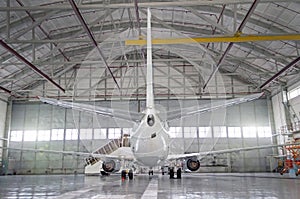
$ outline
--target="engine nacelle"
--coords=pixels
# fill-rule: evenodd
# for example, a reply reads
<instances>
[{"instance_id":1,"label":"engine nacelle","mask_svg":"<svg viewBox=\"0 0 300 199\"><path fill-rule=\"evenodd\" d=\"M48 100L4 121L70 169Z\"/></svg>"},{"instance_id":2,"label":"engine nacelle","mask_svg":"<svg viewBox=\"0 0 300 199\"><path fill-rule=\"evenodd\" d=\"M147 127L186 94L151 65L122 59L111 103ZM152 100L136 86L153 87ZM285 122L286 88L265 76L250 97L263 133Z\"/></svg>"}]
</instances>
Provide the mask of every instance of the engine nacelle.
<instances>
[{"instance_id":1,"label":"engine nacelle","mask_svg":"<svg viewBox=\"0 0 300 199\"><path fill-rule=\"evenodd\" d=\"M191 171L197 171L200 167L200 161L196 159L188 159L186 162L186 164L187 168Z\"/></svg>"},{"instance_id":2,"label":"engine nacelle","mask_svg":"<svg viewBox=\"0 0 300 199\"><path fill-rule=\"evenodd\" d=\"M108 161L104 161L102 164L102 168L105 172L110 173L116 171L117 163L113 160L106 160Z\"/></svg>"}]
</instances>

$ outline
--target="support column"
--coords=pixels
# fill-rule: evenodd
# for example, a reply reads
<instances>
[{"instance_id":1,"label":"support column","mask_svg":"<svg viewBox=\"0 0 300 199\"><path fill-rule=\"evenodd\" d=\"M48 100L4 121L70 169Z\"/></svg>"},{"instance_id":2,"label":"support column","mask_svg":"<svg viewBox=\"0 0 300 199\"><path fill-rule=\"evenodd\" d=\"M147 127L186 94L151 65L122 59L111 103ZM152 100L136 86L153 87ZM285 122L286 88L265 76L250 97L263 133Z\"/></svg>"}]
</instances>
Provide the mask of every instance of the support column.
<instances>
[{"instance_id":1,"label":"support column","mask_svg":"<svg viewBox=\"0 0 300 199\"><path fill-rule=\"evenodd\" d=\"M2 109L3 113L6 113L4 123L4 127L3 132L2 134L2 130L0 130L0 136L4 138L7 138L7 141L0 141L1 142L3 147L9 147L10 130L11 124L12 106L12 102L11 100L7 102L1 102L0 100L0 103L6 103L6 108ZM8 150L6 149L2 149L4 150L0 151L1 164L0 164L2 167L0 170L0 175L4 175L7 174L8 164ZM4 110L5 109L7 110Z\"/></svg>"},{"instance_id":2,"label":"support column","mask_svg":"<svg viewBox=\"0 0 300 199\"><path fill-rule=\"evenodd\" d=\"M283 89L282 87L282 101L284 109L285 121L287 126L287 130L289 131L293 131L293 127L291 117L292 119L290 112L290 105L288 100L287 89L285 86Z\"/></svg>"}]
</instances>

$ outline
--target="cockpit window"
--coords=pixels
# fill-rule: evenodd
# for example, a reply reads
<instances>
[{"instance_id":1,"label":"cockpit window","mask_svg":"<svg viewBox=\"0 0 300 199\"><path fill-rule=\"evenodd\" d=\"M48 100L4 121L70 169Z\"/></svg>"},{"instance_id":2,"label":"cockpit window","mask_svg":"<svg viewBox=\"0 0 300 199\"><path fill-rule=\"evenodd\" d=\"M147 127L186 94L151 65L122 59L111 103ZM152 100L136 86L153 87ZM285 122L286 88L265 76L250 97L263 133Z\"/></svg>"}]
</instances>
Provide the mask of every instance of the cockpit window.
<instances>
[{"instance_id":1,"label":"cockpit window","mask_svg":"<svg viewBox=\"0 0 300 199\"><path fill-rule=\"evenodd\" d=\"M149 114L147 117L147 123L149 126L153 126L155 122L154 119L154 115L153 114Z\"/></svg>"}]
</instances>

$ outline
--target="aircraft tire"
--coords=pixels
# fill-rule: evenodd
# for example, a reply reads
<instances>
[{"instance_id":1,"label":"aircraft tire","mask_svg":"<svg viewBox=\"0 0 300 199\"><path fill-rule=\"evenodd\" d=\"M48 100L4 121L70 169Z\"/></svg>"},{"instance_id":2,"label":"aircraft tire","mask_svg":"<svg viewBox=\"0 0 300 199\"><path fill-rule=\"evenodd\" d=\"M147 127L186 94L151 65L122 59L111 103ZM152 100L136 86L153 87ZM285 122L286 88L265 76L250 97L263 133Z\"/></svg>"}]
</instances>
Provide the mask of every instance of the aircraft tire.
<instances>
[{"instance_id":1,"label":"aircraft tire","mask_svg":"<svg viewBox=\"0 0 300 199\"><path fill-rule=\"evenodd\" d=\"M178 168L177 173L177 179L181 179L181 175L182 173L181 168Z\"/></svg>"},{"instance_id":2,"label":"aircraft tire","mask_svg":"<svg viewBox=\"0 0 300 199\"><path fill-rule=\"evenodd\" d=\"M174 169L172 168L170 168L170 179L174 179Z\"/></svg>"},{"instance_id":3,"label":"aircraft tire","mask_svg":"<svg viewBox=\"0 0 300 199\"><path fill-rule=\"evenodd\" d=\"M121 173L121 179L124 180L126 179L126 170L122 170Z\"/></svg>"},{"instance_id":4,"label":"aircraft tire","mask_svg":"<svg viewBox=\"0 0 300 199\"><path fill-rule=\"evenodd\" d=\"M128 176L129 180L132 180L133 178L133 171L131 170L129 170Z\"/></svg>"}]
</instances>

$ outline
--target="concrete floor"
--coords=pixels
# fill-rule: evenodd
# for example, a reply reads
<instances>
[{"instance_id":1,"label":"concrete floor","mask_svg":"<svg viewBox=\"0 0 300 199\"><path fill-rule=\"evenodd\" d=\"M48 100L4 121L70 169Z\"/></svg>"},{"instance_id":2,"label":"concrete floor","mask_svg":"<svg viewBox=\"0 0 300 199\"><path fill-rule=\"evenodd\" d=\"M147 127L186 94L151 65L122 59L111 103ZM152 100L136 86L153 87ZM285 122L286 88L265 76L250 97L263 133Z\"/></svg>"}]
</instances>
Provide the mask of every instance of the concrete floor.
<instances>
[{"instance_id":1,"label":"concrete floor","mask_svg":"<svg viewBox=\"0 0 300 199\"><path fill-rule=\"evenodd\" d=\"M122 181L119 175L112 175L108 177L76 175L59 175L15 176L0 176L0 198L59 198L63 199L82 198L102 199L107 198L113 199L130 198L177 198L207 198L211 199L216 198L218 199L223 198L254 198L252 199L264 198L273 199L277 198L300 199L300 177L292 178L287 174L281 176L276 173L242 174L192 174L183 174L182 179L174 179L170 180L168 176L164 176L157 174L150 178L146 175L138 175L131 181L128 180Z\"/></svg>"}]
</instances>

